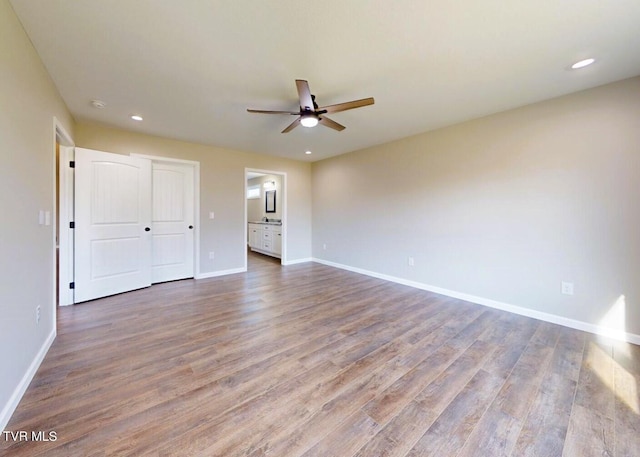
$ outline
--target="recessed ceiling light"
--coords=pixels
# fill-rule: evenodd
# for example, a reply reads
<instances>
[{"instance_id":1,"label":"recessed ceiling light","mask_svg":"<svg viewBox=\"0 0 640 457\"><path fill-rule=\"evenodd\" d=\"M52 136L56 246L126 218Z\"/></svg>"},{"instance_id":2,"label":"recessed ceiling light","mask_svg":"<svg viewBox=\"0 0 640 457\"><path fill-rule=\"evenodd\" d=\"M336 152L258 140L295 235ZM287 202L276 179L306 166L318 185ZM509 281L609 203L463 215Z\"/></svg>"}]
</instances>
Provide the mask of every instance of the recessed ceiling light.
<instances>
[{"instance_id":1,"label":"recessed ceiling light","mask_svg":"<svg viewBox=\"0 0 640 457\"><path fill-rule=\"evenodd\" d=\"M304 153L307 155L313 154L312 153L312 151L308 150Z\"/></svg>"},{"instance_id":2,"label":"recessed ceiling light","mask_svg":"<svg viewBox=\"0 0 640 457\"><path fill-rule=\"evenodd\" d=\"M588 58L575 63L570 67L573 69L577 69L585 67L594 63L595 61L596 60L592 58Z\"/></svg>"},{"instance_id":3,"label":"recessed ceiling light","mask_svg":"<svg viewBox=\"0 0 640 457\"><path fill-rule=\"evenodd\" d=\"M131 115L131 119L137 121L141 121L144 119L139 115Z\"/></svg>"},{"instance_id":4,"label":"recessed ceiling light","mask_svg":"<svg viewBox=\"0 0 640 457\"><path fill-rule=\"evenodd\" d=\"M91 100L91 105L95 108L99 109L103 109L106 105L106 103L100 100L95 99L97 100Z\"/></svg>"}]
</instances>

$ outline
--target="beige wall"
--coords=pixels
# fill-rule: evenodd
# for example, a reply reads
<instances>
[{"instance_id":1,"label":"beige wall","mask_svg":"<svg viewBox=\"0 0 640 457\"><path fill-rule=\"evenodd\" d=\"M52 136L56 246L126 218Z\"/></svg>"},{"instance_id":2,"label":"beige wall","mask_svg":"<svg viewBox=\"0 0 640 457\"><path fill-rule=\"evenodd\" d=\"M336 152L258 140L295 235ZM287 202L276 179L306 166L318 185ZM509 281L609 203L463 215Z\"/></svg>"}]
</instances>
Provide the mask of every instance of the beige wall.
<instances>
[{"instance_id":1,"label":"beige wall","mask_svg":"<svg viewBox=\"0 0 640 457\"><path fill-rule=\"evenodd\" d=\"M345 265L595 325L602 324L640 336L640 102L640 77L616 83L326 160L313 163L313 257ZM561 295L561 281L574 282L575 296ZM626 315L622 318L619 305L626 302ZM415 258L415 267L408 267L408 256Z\"/></svg>"},{"instance_id":2,"label":"beige wall","mask_svg":"<svg viewBox=\"0 0 640 457\"><path fill-rule=\"evenodd\" d=\"M177 158L200 162L200 256L201 260L200 273L205 274L237 269L244 267L246 243L245 210L244 194L245 190L245 167L282 172L287 174L287 261L311 258L311 167L308 163L173 140L115 129L100 125L79 122L76 126L76 146L123 154L135 153ZM215 260L209 260L209 251L215 251ZM210 220L207 216L213 210L216 219Z\"/></svg>"},{"instance_id":3,"label":"beige wall","mask_svg":"<svg viewBox=\"0 0 640 457\"><path fill-rule=\"evenodd\" d=\"M54 264L54 225L38 225L39 210L54 212L54 115L66 131L72 134L73 121L7 0L0 0L0 151L2 162L0 169L0 199L1 203L0 246L0 429L2 429L19 396L19 392L28 376L30 367L55 329ZM41 306L41 321L36 325L36 306Z\"/></svg>"}]
</instances>

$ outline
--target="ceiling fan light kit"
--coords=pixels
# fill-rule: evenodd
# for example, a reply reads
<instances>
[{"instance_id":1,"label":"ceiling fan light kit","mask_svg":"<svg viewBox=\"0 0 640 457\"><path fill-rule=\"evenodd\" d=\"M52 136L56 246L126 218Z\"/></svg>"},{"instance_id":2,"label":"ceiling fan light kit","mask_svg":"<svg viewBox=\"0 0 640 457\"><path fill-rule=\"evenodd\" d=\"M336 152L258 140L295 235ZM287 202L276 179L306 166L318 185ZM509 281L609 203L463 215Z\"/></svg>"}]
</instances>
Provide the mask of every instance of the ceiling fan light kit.
<instances>
[{"instance_id":1,"label":"ceiling fan light kit","mask_svg":"<svg viewBox=\"0 0 640 457\"><path fill-rule=\"evenodd\" d=\"M318 119L315 115L311 114L308 114L301 117L300 122L303 127L305 127L309 128L314 127L318 124L319 120Z\"/></svg>"},{"instance_id":2,"label":"ceiling fan light kit","mask_svg":"<svg viewBox=\"0 0 640 457\"><path fill-rule=\"evenodd\" d=\"M318 106L315 100L315 95L311 94L307 80L295 80L299 98L299 111L272 111L268 110L246 109L250 113L273 114L285 114L298 116L293 122L282 131L282 133L287 133L299 125L310 128L320 124L338 131L343 131L346 127L338 123L325 116L326 113L333 113L375 104L373 97L342 103L321 107Z\"/></svg>"}]
</instances>

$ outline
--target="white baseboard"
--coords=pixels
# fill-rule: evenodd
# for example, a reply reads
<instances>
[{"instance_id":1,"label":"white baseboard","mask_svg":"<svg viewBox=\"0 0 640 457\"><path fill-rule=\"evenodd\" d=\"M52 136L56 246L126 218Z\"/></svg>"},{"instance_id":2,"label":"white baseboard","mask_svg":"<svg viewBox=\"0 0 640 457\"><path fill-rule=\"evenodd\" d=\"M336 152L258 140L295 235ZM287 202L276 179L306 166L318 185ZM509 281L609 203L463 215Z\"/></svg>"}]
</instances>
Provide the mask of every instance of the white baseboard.
<instances>
[{"instance_id":1,"label":"white baseboard","mask_svg":"<svg viewBox=\"0 0 640 457\"><path fill-rule=\"evenodd\" d=\"M197 280L216 277L221 276L246 272L248 270L243 267L241 268L223 270L198 274L195 278Z\"/></svg>"},{"instance_id":2,"label":"white baseboard","mask_svg":"<svg viewBox=\"0 0 640 457\"><path fill-rule=\"evenodd\" d=\"M284 261L283 260L282 265L292 265L297 264L311 262L315 260L312 258L303 258L301 259L297 259Z\"/></svg>"},{"instance_id":3,"label":"white baseboard","mask_svg":"<svg viewBox=\"0 0 640 457\"><path fill-rule=\"evenodd\" d=\"M0 430L4 431L6 426L18 405L46 355L56 336L55 326L41 347L38 353L31 363L29 367L11 396L7 404L2 409L0 413Z\"/></svg>"},{"instance_id":4,"label":"white baseboard","mask_svg":"<svg viewBox=\"0 0 640 457\"><path fill-rule=\"evenodd\" d=\"M635 344L640 346L640 335L621 330L604 327L594 324L557 315L534 310L527 308L455 291L401 278L325 260L313 257L314 262L385 280L455 298L481 305L501 310L555 324Z\"/></svg>"}]
</instances>

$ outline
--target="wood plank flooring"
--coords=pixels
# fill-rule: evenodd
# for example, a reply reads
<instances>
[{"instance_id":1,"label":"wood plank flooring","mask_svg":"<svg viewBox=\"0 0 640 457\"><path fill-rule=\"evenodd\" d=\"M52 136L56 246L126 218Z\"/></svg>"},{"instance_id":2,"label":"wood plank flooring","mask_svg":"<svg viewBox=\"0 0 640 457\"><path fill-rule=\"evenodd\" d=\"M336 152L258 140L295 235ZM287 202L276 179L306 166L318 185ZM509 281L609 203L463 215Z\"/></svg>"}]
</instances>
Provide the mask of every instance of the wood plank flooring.
<instances>
[{"instance_id":1,"label":"wood plank flooring","mask_svg":"<svg viewBox=\"0 0 640 457\"><path fill-rule=\"evenodd\" d=\"M9 424L7 431L55 432L56 441L14 441L5 434L0 438L0 454L15 456L287 456L386 457L447 456L640 456L640 348L562 327L313 263L282 267L273 259L252 253L248 273L196 281L180 281L60 309L57 338Z\"/></svg>"}]
</instances>

